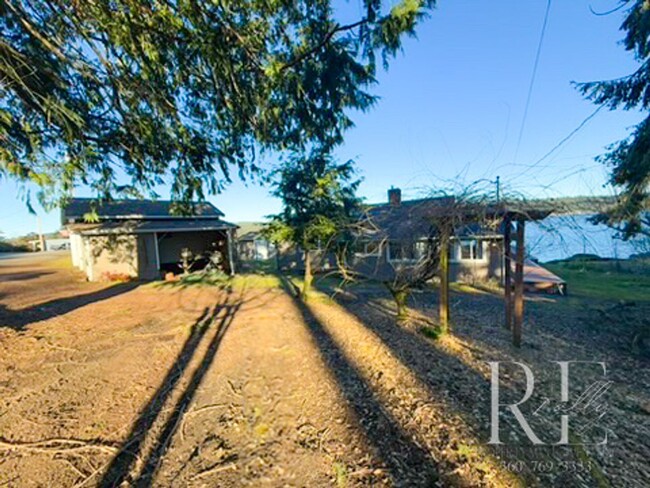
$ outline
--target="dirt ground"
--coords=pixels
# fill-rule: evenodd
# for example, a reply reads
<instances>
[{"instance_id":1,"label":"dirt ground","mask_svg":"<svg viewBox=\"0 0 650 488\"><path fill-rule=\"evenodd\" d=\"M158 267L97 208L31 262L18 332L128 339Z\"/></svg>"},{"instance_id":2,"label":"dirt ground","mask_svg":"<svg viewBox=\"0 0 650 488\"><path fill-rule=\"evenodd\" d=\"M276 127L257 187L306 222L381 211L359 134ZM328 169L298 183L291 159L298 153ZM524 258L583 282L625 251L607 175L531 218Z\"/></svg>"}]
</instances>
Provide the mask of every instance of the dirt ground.
<instances>
[{"instance_id":1,"label":"dirt ground","mask_svg":"<svg viewBox=\"0 0 650 488\"><path fill-rule=\"evenodd\" d=\"M547 302L532 302L525 347L515 352L509 345L507 331L500 329L498 300L490 295L454 294L454 335L435 341L421 335L419 314L432 316L436 298L423 293L414 297L414 321L399 326L393 319L391 305L382 289L359 289L336 294L326 285L306 304L296 299L285 281L239 279L231 288L157 286L150 284L97 284L84 282L61 255L44 254L0 260L0 486L94 486L448 486L647 486L650 430L648 411L648 362L630 356L624 346L607 348L607 336L585 328L583 313L566 320L567 307ZM565 448L558 456L565 464L549 473L537 470L527 453L523 469L508 462L512 454L489 448L489 361L520 359L536 366L553 359L592 359L605 353L613 378L607 421L612 437L607 447ZM585 373L574 388L584 388L593 378ZM550 429L550 415L531 425ZM504 388L515 387L520 379L513 375Z\"/></svg>"},{"instance_id":2,"label":"dirt ground","mask_svg":"<svg viewBox=\"0 0 650 488\"><path fill-rule=\"evenodd\" d=\"M329 281L320 288L332 298L343 314L351 315L373 333L428 387L431 397L447 399L447 409L460 415L482 445L488 442L490 430L491 361L518 362L528 365L535 374L535 392L522 408L534 432L550 445L560 439L560 414L568 413L572 426L569 446L532 447L513 418L502 419L502 447L487 452L499 458L500 466L518 474L525 485L650 487L650 378L650 360L631 346L639 324L647 324L650 313L650 295L643 302L627 303L537 295L527 297L524 343L521 349L511 347L511 333L502 326L504 318L502 297L497 293L465 287L464 293L452 293L452 335L434 340L422 337L422 329L429 327L437 312L437 293L431 290L415 293L411 301L411 321L396 328L394 305L382 288L364 285L342 289ZM527 383L520 367L511 365L501 372L502 396L511 403L521 400ZM559 367L554 361L604 362L606 375L600 365L590 364L571 364L570 382L572 411L565 412L553 400L559 397ZM474 464L486 456L463 447ZM605 386L600 399L590 388ZM465 445L471 437L464 434L456 437ZM598 445L607 434L606 445ZM325 313L332 315L331 305Z\"/></svg>"}]
</instances>

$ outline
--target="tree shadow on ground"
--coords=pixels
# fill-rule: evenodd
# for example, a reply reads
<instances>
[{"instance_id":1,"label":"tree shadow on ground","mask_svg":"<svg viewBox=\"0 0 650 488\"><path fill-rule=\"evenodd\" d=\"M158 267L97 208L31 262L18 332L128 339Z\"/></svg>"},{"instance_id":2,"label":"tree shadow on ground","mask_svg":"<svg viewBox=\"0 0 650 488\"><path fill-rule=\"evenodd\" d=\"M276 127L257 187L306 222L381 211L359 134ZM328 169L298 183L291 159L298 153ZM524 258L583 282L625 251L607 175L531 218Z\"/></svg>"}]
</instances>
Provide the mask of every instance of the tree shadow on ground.
<instances>
[{"instance_id":1,"label":"tree shadow on ground","mask_svg":"<svg viewBox=\"0 0 650 488\"><path fill-rule=\"evenodd\" d=\"M0 327L7 327L19 330L23 329L31 324L58 316L66 314L74 310L90 304L109 299L133 290L140 285L136 282L129 282L114 285L97 291L81 295L75 295L51 300L47 302L34 305L26 308L15 310L7 308L4 304L0 304Z\"/></svg>"},{"instance_id":2,"label":"tree shadow on ground","mask_svg":"<svg viewBox=\"0 0 650 488\"><path fill-rule=\"evenodd\" d=\"M16 273L14 272L0 275L0 282L26 281L38 278L42 276L50 275L55 273L49 271L32 271L28 272L20 272Z\"/></svg>"},{"instance_id":3,"label":"tree shadow on ground","mask_svg":"<svg viewBox=\"0 0 650 488\"><path fill-rule=\"evenodd\" d=\"M345 294L332 295L332 289L321 287L321 291L333 297L335 302L382 341L399 361L413 372L428 390L432 398L442 403L445 409L460 416L476 439L495 455L502 455L501 450L487 444L490 433L490 400L491 386L489 378L483 373L450 350L440 347L414 330L410 330L396 323L395 312L364 297ZM516 451L515 460L523 459L527 470L531 462L551 459L577 461L571 446L561 446L555 451L552 446L537 446L533 449L525 442L515 443L514 448L524 447L522 451ZM465 331L465 336L477 347L462 345L474 355L479 354L479 359L486 361L503 361L492 344L477 340ZM553 437L553 443L560 437L554 426L550 431L549 424L531 415L534 406L529 402L521 407L534 432L544 432L543 438ZM500 379L500 400L519 401L523 394L520 385ZM569 471L556 474L555 483L575 483L573 476ZM550 473L532 473L525 470L519 473L528 482ZM512 349L500 352L517 359L520 354L520 350ZM506 422L502 422L502 439L506 439L511 428ZM511 334L504 329L496 330L492 327L496 334ZM514 445L509 439L506 446ZM385 293L383 298L390 299ZM490 357L493 351L496 356Z\"/></svg>"},{"instance_id":4,"label":"tree shadow on ground","mask_svg":"<svg viewBox=\"0 0 650 488\"><path fill-rule=\"evenodd\" d=\"M460 359L433 346L429 340L397 324L394 312L387 307L375 302L376 295L367 301L365 295L333 295L334 301L361 324L377 336L400 362L410 369L423 384L427 386L434 397L451 400L451 406L458 408L459 413L468 412L476 412L478 406L485 414L485 418L489 418L489 405L490 382L479 372L467 365ZM453 372L469 379L468 383L456 384L447 377L435 372ZM477 406L477 393L486 398L485 405ZM474 419L467 424L475 428L479 423ZM330 289L320 288L320 290L332 297ZM479 391L467 389L468 385L478 386ZM383 298L389 299L385 291Z\"/></svg>"},{"instance_id":5,"label":"tree shadow on ground","mask_svg":"<svg viewBox=\"0 0 650 488\"><path fill-rule=\"evenodd\" d=\"M613 354L621 361L635 360L646 361L649 357L634 353L632 345L635 334L643 330L650 307L638 303L604 302L599 300L579 299L541 293L526 293L523 328L522 351L533 349L551 354L557 351L558 346L576 353L574 346L579 346L586 355L592 358L596 355L611 358ZM504 328L505 316L503 297L497 294L477 293L461 290L452 293L452 321L456 326L454 333L460 338L480 344L488 348L499 348L508 347L511 340L511 332ZM437 293L427 290L412 301L413 308L429 316L437 316L438 298ZM513 350L509 350L513 354L519 354Z\"/></svg>"},{"instance_id":6,"label":"tree shadow on ground","mask_svg":"<svg viewBox=\"0 0 650 488\"><path fill-rule=\"evenodd\" d=\"M284 289L292 298L315 342L319 348L323 359L353 411L367 439L374 448L377 456L385 463L393 483L397 486L433 486L438 478L437 464L427 450L418 445L408 436L399 423L387 410L359 371L349 360L323 325L307 306L297 296L297 289L287 280L283 280Z\"/></svg>"},{"instance_id":7,"label":"tree shadow on ground","mask_svg":"<svg viewBox=\"0 0 650 488\"><path fill-rule=\"evenodd\" d=\"M237 313L243 303L241 297L234 299L229 291L212 309L207 306L193 325L190 334L157 391L144 407L134 423L128 436L111 462L98 486L105 487L116 487L127 481L130 486L147 487L152 485L161 460L173 438L186 411L193 399L205 375L213 362L223 338ZM196 369L192 374L186 387L171 409L171 413L160 429L156 429L155 437L150 443L147 437L160 417L164 406L169 400L196 353L197 348L203 343L209 331L213 332L204 355ZM137 475L132 474L137 461L141 461L141 469ZM142 454L145 450L145 443L152 445L143 459Z\"/></svg>"}]
</instances>

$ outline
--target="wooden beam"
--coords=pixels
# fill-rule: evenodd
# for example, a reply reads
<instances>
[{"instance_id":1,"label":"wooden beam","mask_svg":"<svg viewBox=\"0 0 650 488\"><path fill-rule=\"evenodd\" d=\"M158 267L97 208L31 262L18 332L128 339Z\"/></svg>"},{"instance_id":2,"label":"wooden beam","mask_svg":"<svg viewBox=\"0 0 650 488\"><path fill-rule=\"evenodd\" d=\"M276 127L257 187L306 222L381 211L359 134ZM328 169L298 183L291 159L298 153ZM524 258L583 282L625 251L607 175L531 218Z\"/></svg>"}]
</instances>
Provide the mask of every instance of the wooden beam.
<instances>
[{"instance_id":1,"label":"wooden beam","mask_svg":"<svg viewBox=\"0 0 650 488\"><path fill-rule=\"evenodd\" d=\"M235 265L233 248L234 242L233 244L234 235L233 230L229 228L226 232L227 242L227 247L229 263L229 268L230 274L232 277L235 273Z\"/></svg>"},{"instance_id":2,"label":"wooden beam","mask_svg":"<svg viewBox=\"0 0 650 488\"><path fill-rule=\"evenodd\" d=\"M154 244L156 267L157 272L159 277L160 277L161 266L160 261L159 246L158 237L158 233L154 232L153 234L154 238Z\"/></svg>"},{"instance_id":3,"label":"wooden beam","mask_svg":"<svg viewBox=\"0 0 650 488\"><path fill-rule=\"evenodd\" d=\"M448 230L444 229L440 235L440 253L439 260L440 264L439 275L440 282L439 301L439 314L440 326L443 331L447 332L449 328L449 246L450 236Z\"/></svg>"},{"instance_id":4,"label":"wooden beam","mask_svg":"<svg viewBox=\"0 0 650 488\"><path fill-rule=\"evenodd\" d=\"M516 230L516 252L515 275L514 308L513 339L513 343L515 347L520 347L521 342L524 309L523 290L523 274L525 254L524 247L524 230L525 222L522 220L518 220Z\"/></svg>"},{"instance_id":5,"label":"wooden beam","mask_svg":"<svg viewBox=\"0 0 650 488\"><path fill-rule=\"evenodd\" d=\"M512 227L510 217L506 216L503 223L504 227L504 274L503 278L504 292L505 321L504 325L508 330L512 330L512 276L511 227Z\"/></svg>"}]
</instances>

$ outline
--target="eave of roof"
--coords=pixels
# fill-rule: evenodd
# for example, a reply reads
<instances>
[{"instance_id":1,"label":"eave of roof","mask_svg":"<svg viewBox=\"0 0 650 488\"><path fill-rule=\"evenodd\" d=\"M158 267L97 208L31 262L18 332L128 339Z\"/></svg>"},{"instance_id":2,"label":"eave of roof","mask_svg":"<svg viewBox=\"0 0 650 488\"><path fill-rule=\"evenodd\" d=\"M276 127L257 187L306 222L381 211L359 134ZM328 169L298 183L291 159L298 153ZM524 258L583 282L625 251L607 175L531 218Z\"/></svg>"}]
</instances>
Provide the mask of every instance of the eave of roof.
<instances>
[{"instance_id":1,"label":"eave of roof","mask_svg":"<svg viewBox=\"0 0 650 488\"><path fill-rule=\"evenodd\" d=\"M127 220L150 219L186 218L195 219L213 219L225 215L221 211L209 202L194 202L195 215L179 216L172 214L173 202L166 200L138 200L132 199L116 200L100 203L90 198L72 198L62 210L62 220L64 224L83 220L84 216L94 210L99 220Z\"/></svg>"},{"instance_id":2,"label":"eave of roof","mask_svg":"<svg viewBox=\"0 0 650 488\"><path fill-rule=\"evenodd\" d=\"M238 235L237 240L242 242L245 241L250 241L263 240L265 239L261 232L250 232L240 235Z\"/></svg>"},{"instance_id":3,"label":"eave of roof","mask_svg":"<svg viewBox=\"0 0 650 488\"><path fill-rule=\"evenodd\" d=\"M506 217L515 220L533 221L543 219L552 213L553 208L528 205L527 202L503 202L499 204L468 204L463 206L455 205L454 197L436 197L405 201L398 205L386 204L367 206L365 215L360 220L368 226L362 235L371 240L393 239L397 240L428 236L435 232L435 223L437 219L449 216L452 210L458 221L458 236L465 237L472 235L496 236L501 235L498 224ZM486 225L478 225L484 220Z\"/></svg>"},{"instance_id":4,"label":"eave of roof","mask_svg":"<svg viewBox=\"0 0 650 488\"><path fill-rule=\"evenodd\" d=\"M74 224L69 226L70 231L86 235L130 234L158 233L173 232L193 232L236 229L236 225L222 220L212 219L180 220L169 220L164 221L156 220L152 221L144 220L116 221L110 221L91 224Z\"/></svg>"}]
</instances>

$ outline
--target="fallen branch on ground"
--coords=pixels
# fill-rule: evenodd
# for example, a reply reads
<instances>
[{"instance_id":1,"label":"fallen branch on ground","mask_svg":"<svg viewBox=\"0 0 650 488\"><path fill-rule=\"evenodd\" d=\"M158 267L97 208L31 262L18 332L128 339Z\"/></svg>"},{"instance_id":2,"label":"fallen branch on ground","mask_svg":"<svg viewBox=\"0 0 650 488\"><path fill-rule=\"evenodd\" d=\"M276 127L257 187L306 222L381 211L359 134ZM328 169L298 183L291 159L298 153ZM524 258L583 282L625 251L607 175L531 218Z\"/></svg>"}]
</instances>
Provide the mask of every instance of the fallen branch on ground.
<instances>
[{"instance_id":1,"label":"fallen branch on ground","mask_svg":"<svg viewBox=\"0 0 650 488\"><path fill-rule=\"evenodd\" d=\"M11 441L4 438L0 437L0 450L24 450L36 452L53 453L62 453L87 449L96 449L112 455L118 451L118 447L115 444L104 441L58 438L47 439L33 442Z\"/></svg>"},{"instance_id":2,"label":"fallen branch on ground","mask_svg":"<svg viewBox=\"0 0 650 488\"><path fill-rule=\"evenodd\" d=\"M236 469L236 465L233 461L224 465L218 465L200 472L191 478L193 480L197 479L229 469Z\"/></svg>"}]
</instances>

